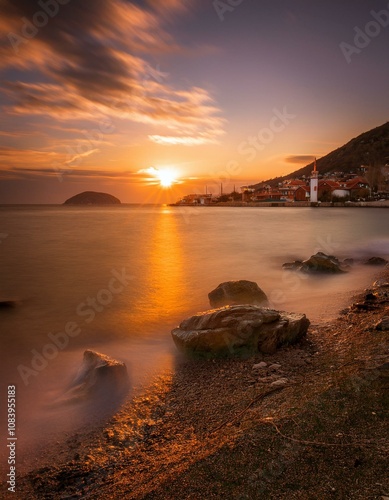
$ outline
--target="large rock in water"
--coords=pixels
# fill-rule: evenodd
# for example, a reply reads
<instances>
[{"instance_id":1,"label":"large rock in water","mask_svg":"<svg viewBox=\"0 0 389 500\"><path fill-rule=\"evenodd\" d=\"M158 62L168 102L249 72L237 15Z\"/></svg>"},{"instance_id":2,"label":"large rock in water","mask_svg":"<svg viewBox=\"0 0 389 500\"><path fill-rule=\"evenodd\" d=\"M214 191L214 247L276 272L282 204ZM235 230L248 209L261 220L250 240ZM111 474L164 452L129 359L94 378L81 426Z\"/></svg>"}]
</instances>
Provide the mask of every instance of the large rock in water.
<instances>
[{"instance_id":1,"label":"large rock in water","mask_svg":"<svg viewBox=\"0 0 389 500\"><path fill-rule=\"evenodd\" d=\"M293 344L305 335L310 323L304 314L296 314L283 312L251 305L235 305L200 313L185 320L175 329L171 332L174 341L178 349L186 353L206 357L221 357L239 355L251 355L259 352L266 353L274 353L277 348L285 344Z\"/></svg>"},{"instance_id":2,"label":"large rock in water","mask_svg":"<svg viewBox=\"0 0 389 500\"><path fill-rule=\"evenodd\" d=\"M117 198L109 194L105 193L95 192L91 191L87 191L78 194L66 200L63 204L70 205L108 205L121 204L121 201Z\"/></svg>"},{"instance_id":3,"label":"large rock in water","mask_svg":"<svg viewBox=\"0 0 389 500\"><path fill-rule=\"evenodd\" d=\"M123 394L128 387L129 382L126 364L103 354L88 349L84 353L83 362L75 378L71 383L70 387L64 395L56 403L74 402L92 397L109 396L115 397Z\"/></svg>"},{"instance_id":4,"label":"large rock in water","mask_svg":"<svg viewBox=\"0 0 389 500\"><path fill-rule=\"evenodd\" d=\"M336 257L327 255L321 252L319 252L304 261L297 261L290 263L283 264L283 268L287 269L300 271L306 273L316 273L331 274L342 273L346 272L346 268Z\"/></svg>"},{"instance_id":5,"label":"large rock in water","mask_svg":"<svg viewBox=\"0 0 389 500\"><path fill-rule=\"evenodd\" d=\"M248 304L261 305L266 305L268 301L266 294L260 289L257 283L245 280L240 280L238 281L230 281L219 284L217 288L210 292L208 295L211 307L216 308L228 305Z\"/></svg>"}]
</instances>

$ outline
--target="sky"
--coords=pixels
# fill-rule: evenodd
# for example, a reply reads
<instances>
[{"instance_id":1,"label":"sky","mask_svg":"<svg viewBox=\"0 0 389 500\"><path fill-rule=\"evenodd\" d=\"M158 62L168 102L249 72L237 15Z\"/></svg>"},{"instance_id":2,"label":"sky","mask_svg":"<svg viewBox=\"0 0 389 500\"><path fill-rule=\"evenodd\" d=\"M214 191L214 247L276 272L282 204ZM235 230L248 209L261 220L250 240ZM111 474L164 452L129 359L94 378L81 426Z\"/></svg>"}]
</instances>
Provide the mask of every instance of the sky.
<instances>
[{"instance_id":1,"label":"sky","mask_svg":"<svg viewBox=\"0 0 389 500\"><path fill-rule=\"evenodd\" d=\"M219 193L221 183L224 191L289 173L332 151L357 135L388 121L389 99L388 86L389 4L387 0L325 0L151 0L137 1L115 0L0 0L0 203L62 203L69 197L86 190L108 192L126 203L170 203L189 193Z\"/></svg>"}]
</instances>

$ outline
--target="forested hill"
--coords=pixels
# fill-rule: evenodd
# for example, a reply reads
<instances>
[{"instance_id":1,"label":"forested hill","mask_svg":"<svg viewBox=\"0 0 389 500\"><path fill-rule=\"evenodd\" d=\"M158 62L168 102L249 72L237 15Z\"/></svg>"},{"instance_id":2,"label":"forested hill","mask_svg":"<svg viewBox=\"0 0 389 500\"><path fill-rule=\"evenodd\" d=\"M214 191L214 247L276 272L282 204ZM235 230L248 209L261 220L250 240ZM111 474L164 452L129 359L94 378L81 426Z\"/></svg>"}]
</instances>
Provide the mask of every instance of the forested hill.
<instances>
[{"instance_id":1,"label":"forested hill","mask_svg":"<svg viewBox=\"0 0 389 500\"><path fill-rule=\"evenodd\" d=\"M351 140L346 144L317 160L317 167L320 173L323 174L339 171L348 172L354 171L362 165L374 167L379 167L385 165L389 160L389 122L386 123L367 132L366 132ZM265 184L276 184L286 179L297 178L304 175L309 176L313 168L313 162L285 176L275 178L257 184L253 187Z\"/></svg>"}]
</instances>

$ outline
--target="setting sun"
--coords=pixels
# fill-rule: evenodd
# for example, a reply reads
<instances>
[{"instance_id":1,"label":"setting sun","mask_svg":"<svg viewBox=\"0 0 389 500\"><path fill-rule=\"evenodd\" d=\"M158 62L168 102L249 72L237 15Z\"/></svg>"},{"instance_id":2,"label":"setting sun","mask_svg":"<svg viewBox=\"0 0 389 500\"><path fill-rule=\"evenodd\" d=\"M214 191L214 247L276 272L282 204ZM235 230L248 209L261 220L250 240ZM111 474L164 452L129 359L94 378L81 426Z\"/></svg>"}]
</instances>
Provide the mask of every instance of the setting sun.
<instances>
[{"instance_id":1,"label":"setting sun","mask_svg":"<svg viewBox=\"0 0 389 500\"><path fill-rule=\"evenodd\" d=\"M169 168L165 168L163 169L158 169L155 174L157 179L158 179L161 186L165 188L169 188L170 187L175 183L177 182L177 175L175 171L173 169Z\"/></svg>"}]
</instances>

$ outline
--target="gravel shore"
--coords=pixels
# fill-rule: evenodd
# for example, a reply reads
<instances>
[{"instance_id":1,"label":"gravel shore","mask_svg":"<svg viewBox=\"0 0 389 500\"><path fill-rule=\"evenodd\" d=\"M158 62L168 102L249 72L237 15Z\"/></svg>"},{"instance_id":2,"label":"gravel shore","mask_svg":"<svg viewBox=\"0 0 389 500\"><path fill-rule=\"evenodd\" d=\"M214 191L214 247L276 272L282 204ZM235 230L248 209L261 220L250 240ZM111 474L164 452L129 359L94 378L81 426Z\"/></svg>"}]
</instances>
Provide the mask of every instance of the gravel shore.
<instances>
[{"instance_id":1,"label":"gravel shore","mask_svg":"<svg viewBox=\"0 0 389 500\"><path fill-rule=\"evenodd\" d=\"M178 359L175 368L159 375L139 396L128 402L104 425L96 429L69 437L54 458L48 453L47 465L18 478L18 492L11 498L30 499L202 499L382 499L389 497L388 466L388 392L389 332L376 326L389 312L389 270L386 266L374 288L365 291L333 322L311 325L306 338L297 345L283 348L273 355L260 355L247 359L199 360ZM0 498L10 498L2 488Z\"/></svg>"}]
</instances>

